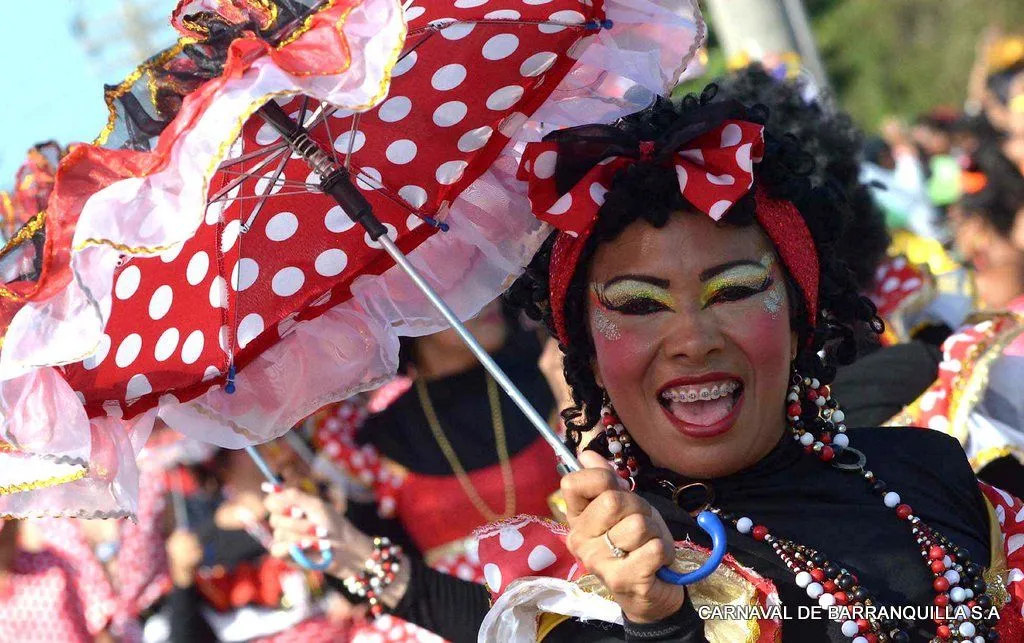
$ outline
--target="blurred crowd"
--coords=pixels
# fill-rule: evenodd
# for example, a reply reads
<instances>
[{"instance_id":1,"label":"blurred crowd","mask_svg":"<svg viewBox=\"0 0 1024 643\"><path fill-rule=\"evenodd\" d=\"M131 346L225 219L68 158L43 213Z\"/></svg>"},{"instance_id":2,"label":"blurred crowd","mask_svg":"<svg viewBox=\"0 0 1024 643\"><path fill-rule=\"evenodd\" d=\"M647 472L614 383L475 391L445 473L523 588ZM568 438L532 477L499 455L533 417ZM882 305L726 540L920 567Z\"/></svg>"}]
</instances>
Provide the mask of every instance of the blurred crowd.
<instances>
[{"instance_id":1,"label":"blurred crowd","mask_svg":"<svg viewBox=\"0 0 1024 643\"><path fill-rule=\"evenodd\" d=\"M907 123L893 117L874 133L866 134L824 97L810 99L801 79L781 79L755 64L718 80L719 91L747 103L762 103L770 109L770 126L799 138L815 157L812 179L843 189L861 217L834 244L887 324L881 345L865 342L862 359L841 372L835 386L847 409L850 426L906 423L953 433L962 443L982 479L1024 496L1024 395L999 389L1007 379L981 377L979 400L967 413L950 402L973 373L1006 352L1024 348L1024 38L991 33L983 36L964 108L939 106ZM299 517L244 452L224 450L188 442L167 429L157 432L141 464L140 510L136 521L49 519L0 522L0 641L353 641L442 641L444 634L409 624L400 616L416 613L415 587L379 619L333 574L304 570L291 563L282 533ZM523 513L560 517L554 455L451 331L402 343L400 376L379 389L321 410L286 436L259 448L287 485L313 498L345 520L352 537L352 559L359 559L365 538L387 537L423 565L469 582L485 582L471 534L479 527ZM562 379L559 352L542 330L495 304L469 323L470 329L556 429L571 396ZM314 529L300 545L316 552L318 535Z\"/></svg>"}]
</instances>

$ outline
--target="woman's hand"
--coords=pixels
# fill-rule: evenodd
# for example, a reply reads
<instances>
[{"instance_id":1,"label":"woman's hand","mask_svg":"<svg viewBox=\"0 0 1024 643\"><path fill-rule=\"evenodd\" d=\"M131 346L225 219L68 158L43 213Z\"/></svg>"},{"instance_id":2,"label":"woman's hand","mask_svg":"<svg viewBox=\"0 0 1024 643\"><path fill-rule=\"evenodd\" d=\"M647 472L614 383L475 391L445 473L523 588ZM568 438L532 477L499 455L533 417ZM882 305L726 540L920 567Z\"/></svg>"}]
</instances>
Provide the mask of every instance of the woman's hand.
<instances>
[{"instance_id":1,"label":"woman's hand","mask_svg":"<svg viewBox=\"0 0 1024 643\"><path fill-rule=\"evenodd\" d=\"M296 545L305 550L314 551L324 546L330 546L334 559L327 573L342 579L352 577L363 570L365 562L373 554L373 539L360 531L345 518L344 513L319 497L294 488L274 489L265 500L265 505L270 515L269 520L273 533L273 543L269 552L277 558L289 558L291 546ZM408 561L403 558L399 573L381 597L385 604L392 607L398 603L404 593L408 580L409 568Z\"/></svg>"},{"instance_id":2,"label":"woman's hand","mask_svg":"<svg viewBox=\"0 0 1024 643\"><path fill-rule=\"evenodd\" d=\"M197 536L193 532L183 529L177 529L168 538L165 546L168 558L170 574L175 587L184 588L190 587L193 583L196 569L201 563L203 556L203 548Z\"/></svg>"},{"instance_id":3,"label":"woman's hand","mask_svg":"<svg viewBox=\"0 0 1024 643\"><path fill-rule=\"evenodd\" d=\"M664 619L676 613L685 601L685 588L664 582L656 577L657 569L674 561L674 541L661 516L641 497L625 489L622 480L605 460L595 453L587 451L581 454L580 461L586 469L562 477L561 490L566 500L569 531L567 542L570 552L603 582L623 611L626 618L635 623L646 623ZM622 558L615 558L607 540L626 553Z\"/></svg>"}]
</instances>

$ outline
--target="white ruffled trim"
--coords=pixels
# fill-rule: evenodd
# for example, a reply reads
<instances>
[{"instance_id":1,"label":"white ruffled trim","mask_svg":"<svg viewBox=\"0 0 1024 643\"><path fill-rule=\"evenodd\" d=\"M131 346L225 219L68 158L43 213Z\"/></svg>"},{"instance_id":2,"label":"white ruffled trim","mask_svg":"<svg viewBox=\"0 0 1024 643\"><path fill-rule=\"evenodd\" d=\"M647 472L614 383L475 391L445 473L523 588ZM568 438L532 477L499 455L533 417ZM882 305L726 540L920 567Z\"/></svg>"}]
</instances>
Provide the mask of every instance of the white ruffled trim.
<instances>
[{"instance_id":1,"label":"white ruffled trim","mask_svg":"<svg viewBox=\"0 0 1024 643\"><path fill-rule=\"evenodd\" d=\"M479 643L536 643L538 620L542 613L558 614L582 620L593 620L622 625L624 620L618 603L581 590L575 583L548 577L525 577L512 582L495 602L483 620L478 636Z\"/></svg>"}]
</instances>

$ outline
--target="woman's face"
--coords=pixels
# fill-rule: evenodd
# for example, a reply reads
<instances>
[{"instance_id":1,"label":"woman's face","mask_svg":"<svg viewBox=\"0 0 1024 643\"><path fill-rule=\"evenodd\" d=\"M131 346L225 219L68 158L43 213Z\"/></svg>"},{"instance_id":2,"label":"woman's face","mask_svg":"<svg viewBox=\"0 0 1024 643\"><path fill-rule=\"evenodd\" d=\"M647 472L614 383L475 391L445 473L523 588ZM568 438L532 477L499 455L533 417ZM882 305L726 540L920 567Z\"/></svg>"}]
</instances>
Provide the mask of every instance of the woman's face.
<instances>
[{"instance_id":1,"label":"woman's face","mask_svg":"<svg viewBox=\"0 0 1024 643\"><path fill-rule=\"evenodd\" d=\"M622 422L655 464L695 478L716 477L741 470L765 456L777 442L784 427L784 404L796 342L790 324L784 274L774 250L759 226L720 226L703 214L676 213L661 230L642 222L633 223L616 240L600 245L592 261L588 292L588 321L596 352L594 367L597 381L607 392Z\"/></svg>"},{"instance_id":2,"label":"woman's face","mask_svg":"<svg viewBox=\"0 0 1024 643\"><path fill-rule=\"evenodd\" d=\"M958 250L974 268L974 280L979 302L982 308L992 310L1005 308L1010 302L1024 293L1024 252L1014 244L1013 239L1005 238L981 216L961 213L953 218L954 240Z\"/></svg>"}]
</instances>

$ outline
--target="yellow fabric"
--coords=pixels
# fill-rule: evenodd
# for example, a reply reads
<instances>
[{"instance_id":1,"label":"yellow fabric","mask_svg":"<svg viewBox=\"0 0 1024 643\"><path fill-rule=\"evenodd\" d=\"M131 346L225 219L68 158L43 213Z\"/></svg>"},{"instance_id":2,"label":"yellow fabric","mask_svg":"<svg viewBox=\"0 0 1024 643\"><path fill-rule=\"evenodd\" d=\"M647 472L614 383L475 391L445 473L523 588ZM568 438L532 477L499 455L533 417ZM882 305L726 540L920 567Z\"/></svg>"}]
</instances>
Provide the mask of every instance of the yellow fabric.
<instances>
[{"instance_id":1,"label":"yellow fabric","mask_svg":"<svg viewBox=\"0 0 1024 643\"><path fill-rule=\"evenodd\" d=\"M544 640L545 637L553 631L556 627L571 618L567 616L553 613L542 613L538 619L537 638L538 643Z\"/></svg>"},{"instance_id":2,"label":"yellow fabric","mask_svg":"<svg viewBox=\"0 0 1024 643\"><path fill-rule=\"evenodd\" d=\"M993 506L987 497L983 497L989 518L990 536L990 565L984 572L983 577L987 585L987 592L992 599L994 605L1002 605L1010 598L1006 585L1008 573L1005 554L1003 546L1003 537L1000 523Z\"/></svg>"}]
</instances>

